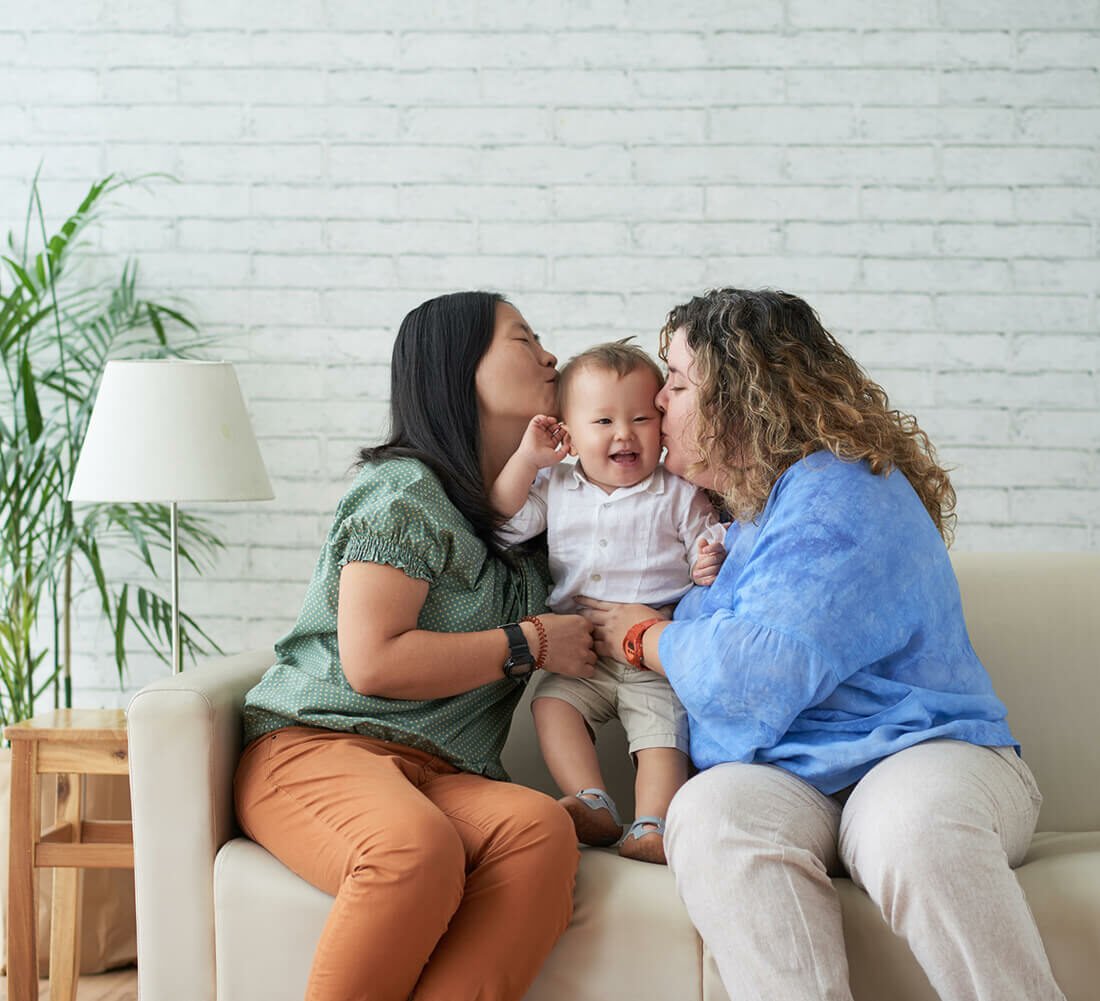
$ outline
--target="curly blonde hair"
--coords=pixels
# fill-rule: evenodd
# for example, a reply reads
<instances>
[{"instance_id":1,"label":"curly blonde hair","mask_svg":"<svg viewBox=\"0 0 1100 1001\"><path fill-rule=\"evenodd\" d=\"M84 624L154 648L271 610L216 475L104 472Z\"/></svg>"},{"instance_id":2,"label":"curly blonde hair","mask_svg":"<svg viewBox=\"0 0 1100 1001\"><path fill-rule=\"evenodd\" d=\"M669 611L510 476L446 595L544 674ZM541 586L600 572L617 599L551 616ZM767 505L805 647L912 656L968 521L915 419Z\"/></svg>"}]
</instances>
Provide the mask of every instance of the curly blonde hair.
<instances>
[{"instance_id":1,"label":"curly blonde hair","mask_svg":"<svg viewBox=\"0 0 1100 1001\"><path fill-rule=\"evenodd\" d=\"M732 516L749 521L761 513L775 482L787 468L815 451L826 450L845 460L867 460L873 473L887 475L896 467L910 482L948 546L954 538L956 496L946 470L937 463L934 447L913 416L889 408L887 393L868 376L821 323L815 311L801 298L779 290L714 289L672 309L661 332L660 357L667 362L668 347L675 332L683 327L693 357L698 393L695 433L700 455L695 470L718 467L723 473L716 489Z\"/></svg>"}]
</instances>

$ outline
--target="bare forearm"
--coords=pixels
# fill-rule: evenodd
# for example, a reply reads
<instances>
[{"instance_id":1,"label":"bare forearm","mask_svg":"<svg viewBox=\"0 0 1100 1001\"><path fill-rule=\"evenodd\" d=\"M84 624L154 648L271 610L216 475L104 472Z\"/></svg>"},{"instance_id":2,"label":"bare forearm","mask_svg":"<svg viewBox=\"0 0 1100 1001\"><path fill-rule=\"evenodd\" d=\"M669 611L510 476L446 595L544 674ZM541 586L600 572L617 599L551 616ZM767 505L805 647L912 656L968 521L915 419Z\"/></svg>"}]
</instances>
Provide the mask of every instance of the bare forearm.
<instances>
[{"instance_id":1,"label":"bare forearm","mask_svg":"<svg viewBox=\"0 0 1100 1001\"><path fill-rule=\"evenodd\" d=\"M648 628L642 636L642 663L644 667L660 675L665 675L665 671L661 663L659 653L659 637L669 623L665 621L656 624Z\"/></svg>"},{"instance_id":2,"label":"bare forearm","mask_svg":"<svg viewBox=\"0 0 1100 1001\"><path fill-rule=\"evenodd\" d=\"M357 651L340 652L344 673L352 687L361 694L394 699L412 700L446 698L503 678L503 666L508 654L508 644L504 632L499 628L473 633L441 633L422 630L411 630ZM533 649L538 650L538 640L530 624L524 622L521 627Z\"/></svg>"},{"instance_id":3,"label":"bare forearm","mask_svg":"<svg viewBox=\"0 0 1100 1001\"><path fill-rule=\"evenodd\" d=\"M513 517L523 506L526 501L531 487L538 473L538 467L516 453L510 458L497 478L490 493L490 499L494 509L507 518Z\"/></svg>"}]
</instances>

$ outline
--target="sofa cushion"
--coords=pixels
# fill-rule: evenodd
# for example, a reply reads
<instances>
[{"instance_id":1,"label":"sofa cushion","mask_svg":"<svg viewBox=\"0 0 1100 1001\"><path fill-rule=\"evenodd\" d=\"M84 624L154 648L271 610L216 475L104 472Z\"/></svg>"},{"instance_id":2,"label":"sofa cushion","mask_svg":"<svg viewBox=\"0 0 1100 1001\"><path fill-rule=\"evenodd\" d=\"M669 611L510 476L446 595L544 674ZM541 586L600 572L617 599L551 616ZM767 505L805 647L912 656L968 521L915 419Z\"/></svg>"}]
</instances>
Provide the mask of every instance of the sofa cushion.
<instances>
[{"instance_id":1,"label":"sofa cushion","mask_svg":"<svg viewBox=\"0 0 1100 1001\"><path fill-rule=\"evenodd\" d=\"M701 997L701 943L675 891L674 879L667 867L623 859L612 849L584 848L576 884L574 917L528 993L526 1001L605 1001L610 998L651 999L691 999Z\"/></svg>"},{"instance_id":2,"label":"sofa cushion","mask_svg":"<svg viewBox=\"0 0 1100 1001\"><path fill-rule=\"evenodd\" d=\"M244 837L228 841L217 854L214 871L215 943L218 1001L243 1001L258 998L304 998L307 980L314 952L334 899L294 874L262 847Z\"/></svg>"},{"instance_id":3,"label":"sofa cushion","mask_svg":"<svg viewBox=\"0 0 1100 1001\"><path fill-rule=\"evenodd\" d=\"M676 893L673 877L667 868L622 859L612 850L584 849L577 881L574 918L527 996L528 1001L601 1001L618 997L641 1001L729 1001L708 951L704 950ZM297 877L258 845L240 837L227 843L218 854L215 871L215 914L219 1001L241 1001L247 997L303 997L313 954L333 899ZM1072 1001L1093 996L1096 945L1100 940L1100 833L1068 834L1040 833L1018 874L1042 934L1058 981ZM846 878L838 880L855 1001L938 1001L905 943L893 935L870 900Z\"/></svg>"},{"instance_id":4,"label":"sofa cushion","mask_svg":"<svg viewBox=\"0 0 1100 1001\"><path fill-rule=\"evenodd\" d=\"M604 1001L608 998L657 999L696 999L701 997L701 944L675 892L672 875L667 868L624 860L610 850L584 849L577 879L573 920L528 995L528 1001ZM240 1001L257 997L303 997L314 951L333 900L292 873L262 847L240 837L223 845L215 865L215 926L218 963L217 1001Z\"/></svg>"},{"instance_id":5,"label":"sofa cushion","mask_svg":"<svg viewBox=\"0 0 1100 1001\"><path fill-rule=\"evenodd\" d=\"M1044 832L1036 835L1023 864L1017 874L1037 923L1057 981L1071 1001L1098 997L1097 960L1100 949L1100 832L1055 833Z\"/></svg>"}]
</instances>

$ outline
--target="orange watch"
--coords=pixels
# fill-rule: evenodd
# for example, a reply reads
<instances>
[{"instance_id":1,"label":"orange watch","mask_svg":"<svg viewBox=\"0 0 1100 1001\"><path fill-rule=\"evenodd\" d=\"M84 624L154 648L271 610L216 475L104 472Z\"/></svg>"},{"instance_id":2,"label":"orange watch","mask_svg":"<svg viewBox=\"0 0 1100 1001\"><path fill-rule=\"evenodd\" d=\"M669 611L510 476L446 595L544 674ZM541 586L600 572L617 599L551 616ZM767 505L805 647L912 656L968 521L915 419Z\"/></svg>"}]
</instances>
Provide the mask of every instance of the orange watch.
<instances>
[{"instance_id":1,"label":"orange watch","mask_svg":"<svg viewBox=\"0 0 1100 1001\"><path fill-rule=\"evenodd\" d=\"M624 637L622 646L627 664L639 669L647 669L642 662L643 652L643 638L646 631L655 624L664 621L660 618L653 618L636 623L630 628Z\"/></svg>"}]
</instances>

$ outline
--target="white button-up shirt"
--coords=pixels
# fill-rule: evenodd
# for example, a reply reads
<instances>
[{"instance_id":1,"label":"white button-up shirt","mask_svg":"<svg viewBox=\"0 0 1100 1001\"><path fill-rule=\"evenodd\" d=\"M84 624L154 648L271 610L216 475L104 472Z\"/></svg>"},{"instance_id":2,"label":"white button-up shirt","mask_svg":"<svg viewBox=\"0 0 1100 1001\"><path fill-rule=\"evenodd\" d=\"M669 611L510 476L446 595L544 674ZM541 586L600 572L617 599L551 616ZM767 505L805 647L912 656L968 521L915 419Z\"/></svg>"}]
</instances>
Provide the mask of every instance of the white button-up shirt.
<instances>
[{"instance_id":1,"label":"white button-up shirt","mask_svg":"<svg viewBox=\"0 0 1100 1001\"><path fill-rule=\"evenodd\" d=\"M550 570L555 585L548 600L549 607L558 614L577 611L576 595L617 602L637 602L656 607L678 600L692 585L690 571L697 555L698 540L723 541L724 530L706 494L660 466L648 478L633 486L617 488L610 495L587 479L577 463L564 462L539 472L524 506L501 530L505 541L519 543L547 530Z\"/></svg>"}]
</instances>

